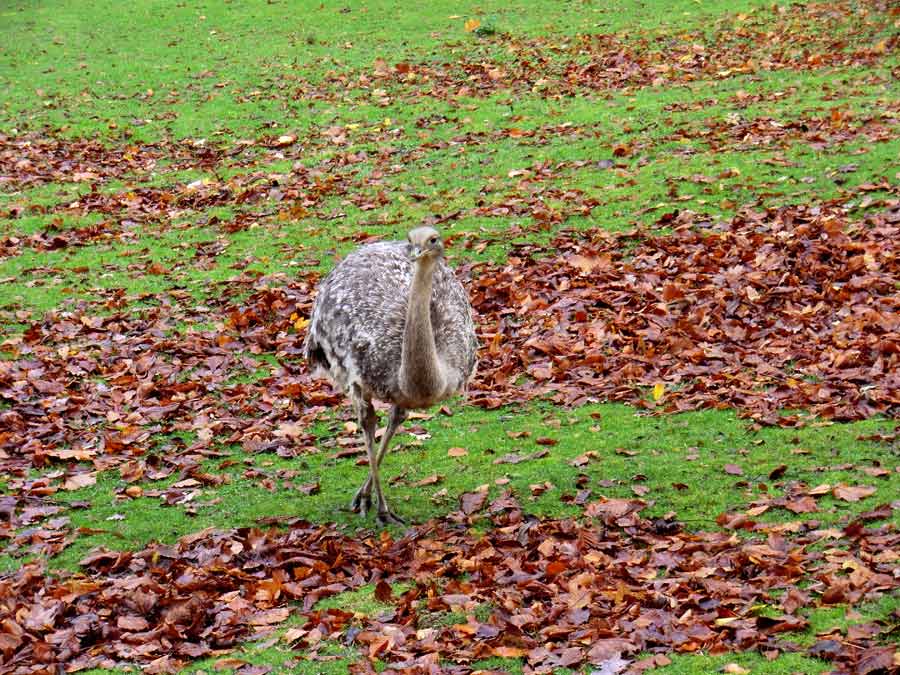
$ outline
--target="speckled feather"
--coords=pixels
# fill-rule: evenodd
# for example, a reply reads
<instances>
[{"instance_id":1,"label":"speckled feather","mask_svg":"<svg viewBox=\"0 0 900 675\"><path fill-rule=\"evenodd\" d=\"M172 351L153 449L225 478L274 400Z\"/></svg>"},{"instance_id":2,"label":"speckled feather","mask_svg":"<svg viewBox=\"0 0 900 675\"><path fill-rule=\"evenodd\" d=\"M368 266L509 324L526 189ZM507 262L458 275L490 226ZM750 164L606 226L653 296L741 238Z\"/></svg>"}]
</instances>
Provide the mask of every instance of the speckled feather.
<instances>
[{"instance_id":1,"label":"speckled feather","mask_svg":"<svg viewBox=\"0 0 900 675\"><path fill-rule=\"evenodd\" d=\"M370 244L359 248L344 258L320 284L311 317L305 346L307 359L314 371L328 376L343 391L348 392L355 384L360 387L363 397L395 402L402 397L399 378L407 305L415 264L411 259L409 243L396 241ZM464 288L444 261L440 259L434 272L430 311L436 349L454 391L463 391L475 371L477 342L469 302Z\"/></svg>"}]
</instances>

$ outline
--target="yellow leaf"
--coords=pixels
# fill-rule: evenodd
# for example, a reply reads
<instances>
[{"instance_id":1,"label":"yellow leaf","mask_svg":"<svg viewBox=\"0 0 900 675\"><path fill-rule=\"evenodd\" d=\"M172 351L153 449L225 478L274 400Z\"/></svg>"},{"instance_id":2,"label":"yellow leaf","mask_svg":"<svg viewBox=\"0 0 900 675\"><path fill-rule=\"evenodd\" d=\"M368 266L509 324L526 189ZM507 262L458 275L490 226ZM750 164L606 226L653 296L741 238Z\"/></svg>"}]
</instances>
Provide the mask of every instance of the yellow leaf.
<instances>
[{"instance_id":1,"label":"yellow leaf","mask_svg":"<svg viewBox=\"0 0 900 675\"><path fill-rule=\"evenodd\" d=\"M480 20L476 19L470 19L465 22L464 27L465 31L470 33L474 31L479 28L481 24Z\"/></svg>"},{"instance_id":2,"label":"yellow leaf","mask_svg":"<svg viewBox=\"0 0 900 675\"><path fill-rule=\"evenodd\" d=\"M653 388L652 395L654 401L659 401L662 397L664 395L665 387L664 383L656 383Z\"/></svg>"},{"instance_id":3,"label":"yellow leaf","mask_svg":"<svg viewBox=\"0 0 900 675\"><path fill-rule=\"evenodd\" d=\"M302 317L298 317L294 323L294 326L297 331L301 331L308 326L310 322L309 319Z\"/></svg>"}]
</instances>

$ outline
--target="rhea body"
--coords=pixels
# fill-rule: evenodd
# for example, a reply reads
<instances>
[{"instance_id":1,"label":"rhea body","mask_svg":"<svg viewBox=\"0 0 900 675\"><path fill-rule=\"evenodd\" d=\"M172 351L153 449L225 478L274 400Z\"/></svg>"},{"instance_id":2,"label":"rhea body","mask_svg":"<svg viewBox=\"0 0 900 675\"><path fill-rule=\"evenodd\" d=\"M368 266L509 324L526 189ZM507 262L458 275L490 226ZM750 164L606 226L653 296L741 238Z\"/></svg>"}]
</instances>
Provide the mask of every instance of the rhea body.
<instances>
[{"instance_id":1,"label":"rhea body","mask_svg":"<svg viewBox=\"0 0 900 675\"><path fill-rule=\"evenodd\" d=\"M351 508L364 515L372 505L373 493L379 522L403 522L390 508L381 488L379 467L392 437L411 409L426 408L464 391L475 370L477 344L471 307L465 290L444 260L444 245L438 232L429 226L411 230L406 241L379 242L363 246L346 256L320 284L312 312L304 351L314 374L323 374L350 397L356 411L368 455L369 475L352 499ZM379 444L375 446L376 415L372 399L391 403L387 426Z\"/></svg>"}]
</instances>

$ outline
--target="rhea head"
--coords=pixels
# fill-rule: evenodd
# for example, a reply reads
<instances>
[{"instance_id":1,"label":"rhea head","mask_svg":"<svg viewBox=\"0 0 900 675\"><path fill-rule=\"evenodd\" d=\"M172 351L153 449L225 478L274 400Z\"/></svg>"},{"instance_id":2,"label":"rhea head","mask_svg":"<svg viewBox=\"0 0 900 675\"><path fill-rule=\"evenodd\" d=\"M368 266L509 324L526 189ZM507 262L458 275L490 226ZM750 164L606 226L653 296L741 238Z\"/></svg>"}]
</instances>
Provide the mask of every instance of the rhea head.
<instances>
[{"instance_id":1,"label":"rhea head","mask_svg":"<svg viewBox=\"0 0 900 675\"><path fill-rule=\"evenodd\" d=\"M444 254L444 245L439 233L436 229L426 226L422 226L414 229L409 232L407 237L410 247L410 255L412 260L417 261L421 259L439 260Z\"/></svg>"}]
</instances>

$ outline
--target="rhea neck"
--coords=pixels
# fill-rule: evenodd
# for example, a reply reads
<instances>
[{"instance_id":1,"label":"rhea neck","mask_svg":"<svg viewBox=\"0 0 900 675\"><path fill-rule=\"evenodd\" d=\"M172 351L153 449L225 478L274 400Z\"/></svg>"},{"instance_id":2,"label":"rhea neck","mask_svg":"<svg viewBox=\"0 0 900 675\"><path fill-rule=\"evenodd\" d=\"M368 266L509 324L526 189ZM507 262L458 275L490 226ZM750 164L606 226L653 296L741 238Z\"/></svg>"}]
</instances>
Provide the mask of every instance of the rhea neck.
<instances>
[{"instance_id":1,"label":"rhea neck","mask_svg":"<svg viewBox=\"0 0 900 675\"><path fill-rule=\"evenodd\" d=\"M400 386L403 393L409 400L411 407L427 407L443 393L444 381L440 360L437 353L431 319L431 299L434 273L438 263L436 257L431 255L423 255L416 260L408 301L402 349L400 375Z\"/></svg>"}]
</instances>

